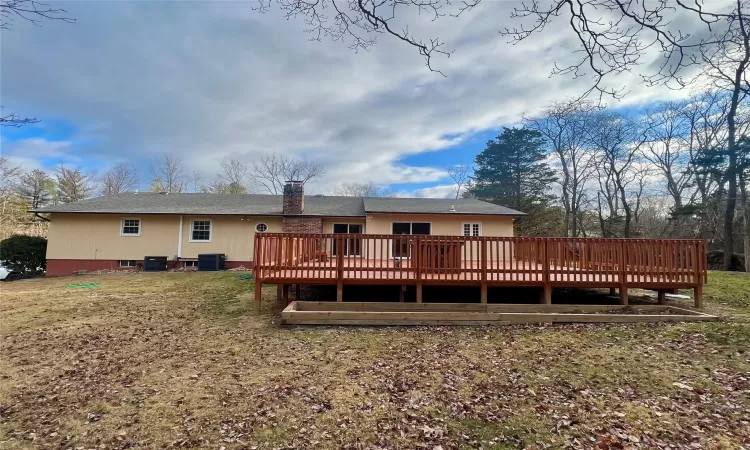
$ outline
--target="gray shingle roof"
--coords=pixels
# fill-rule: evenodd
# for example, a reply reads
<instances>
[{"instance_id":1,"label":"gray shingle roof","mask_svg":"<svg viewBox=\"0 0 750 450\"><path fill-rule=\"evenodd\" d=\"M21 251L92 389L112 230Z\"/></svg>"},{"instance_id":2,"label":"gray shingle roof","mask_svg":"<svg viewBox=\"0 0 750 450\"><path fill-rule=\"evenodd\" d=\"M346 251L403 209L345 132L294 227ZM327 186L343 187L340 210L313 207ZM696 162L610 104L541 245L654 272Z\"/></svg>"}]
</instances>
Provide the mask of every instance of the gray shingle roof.
<instances>
[{"instance_id":1,"label":"gray shingle roof","mask_svg":"<svg viewBox=\"0 0 750 450\"><path fill-rule=\"evenodd\" d=\"M42 213L109 213L132 214L182 214L205 215L282 215L282 196L250 194L229 195L224 194L176 193L171 194L149 193L125 193L112 196L88 199L76 202L40 208L32 211ZM516 216L525 214L518 211L474 199L389 198L366 198L310 195L305 197L304 215L311 216L350 217L361 217L368 213L427 213L509 215Z\"/></svg>"},{"instance_id":2,"label":"gray shingle roof","mask_svg":"<svg viewBox=\"0 0 750 450\"><path fill-rule=\"evenodd\" d=\"M219 194L183 193L162 194L158 193L126 193L105 197L100 197L36 209L34 212L45 213L112 213L222 215L282 215L282 196L250 194ZM361 199L351 197L305 196L304 215L341 217L360 216L365 215Z\"/></svg>"},{"instance_id":3,"label":"gray shingle roof","mask_svg":"<svg viewBox=\"0 0 750 450\"><path fill-rule=\"evenodd\" d=\"M364 198L364 208L367 213L427 213L472 214L503 215L518 216L525 215L525 213L498 205L474 199L448 199L426 198Z\"/></svg>"}]
</instances>

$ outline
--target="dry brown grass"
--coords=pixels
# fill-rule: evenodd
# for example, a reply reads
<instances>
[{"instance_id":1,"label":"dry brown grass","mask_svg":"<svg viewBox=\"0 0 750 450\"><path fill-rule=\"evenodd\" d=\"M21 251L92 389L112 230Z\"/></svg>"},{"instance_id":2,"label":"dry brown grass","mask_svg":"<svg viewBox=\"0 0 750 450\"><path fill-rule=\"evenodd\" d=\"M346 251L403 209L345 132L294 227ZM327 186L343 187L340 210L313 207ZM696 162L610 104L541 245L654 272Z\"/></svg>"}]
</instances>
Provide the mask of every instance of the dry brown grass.
<instances>
[{"instance_id":1,"label":"dry brown grass","mask_svg":"<svg viewBox=\"0 0 750 450\"><path fill-rule=\"evenodd\" d=\"M251 281L237 280L234 273L174 273L166 274L93 275L70 278L27 280L0 285L0 344L0 448L154 448L167 447L244 448L565 448L653 448L669 442L675 448L735 448L750 445L750 364L747 347L750 331L743 303L711 306L713 312L735 315L734 323L668 325L562 326L474 328L397 328L279 327L274 286L266 290L262 317L251 316ZM96 289L66 289L69 282L99 282Z\"/></svg>"}]
</instances>

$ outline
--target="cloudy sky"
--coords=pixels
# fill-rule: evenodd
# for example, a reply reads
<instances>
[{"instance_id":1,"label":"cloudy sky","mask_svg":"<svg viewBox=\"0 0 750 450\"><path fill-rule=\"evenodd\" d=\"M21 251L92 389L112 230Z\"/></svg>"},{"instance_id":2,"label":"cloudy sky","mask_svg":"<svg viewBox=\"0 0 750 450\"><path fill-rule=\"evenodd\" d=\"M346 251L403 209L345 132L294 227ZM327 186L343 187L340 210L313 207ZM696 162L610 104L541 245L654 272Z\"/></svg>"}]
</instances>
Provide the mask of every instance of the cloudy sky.
<instances>
[{"instance_id":1,"label":"cloudy sky","mask_svg":"<svg viewBox=\"0 0 750 450\"><path fill-rule=\"evenodd\" d=\"M191 169L202 170L208 182L224 159L233 158L248 162L260 154L273 152L320 162L327 166L327 174L307 189L325 194L341 182L370 181L390 186L395 191L442 197L451 191L445 168L450 164L469 163L502 126L516 125L524 114L533 114L551 102L581 93L589 80L549 76L553 63L565 63L575 45L566 29L554 27L520 45L510 45L497 31L513 23L509 17L515 1L488 1L457 18L447 17L434 22L425 17L406 17L411 34L426 38L439 36L453 55L433 61L446 76L428 71L415 49L384 35L370 51L353 52L345 42L311 41L303 19L285 19L277 9L264 14L253 10L254 2L210 2L85 1L53 4L65 8L76 23L44 22L40 28L16 19L12 30L1 32L0 80L2 112L40 118L39 124L1 131L2 155L27 168L51 168L64 162L102 173L115 162L132 162L141 168L143 187L148 186L148 164L166 152L181 156ZM638 105L675 95L672 90L642 87L634 73L615 82L631 89L625 106Z\"/></svg>"}]
</instances>

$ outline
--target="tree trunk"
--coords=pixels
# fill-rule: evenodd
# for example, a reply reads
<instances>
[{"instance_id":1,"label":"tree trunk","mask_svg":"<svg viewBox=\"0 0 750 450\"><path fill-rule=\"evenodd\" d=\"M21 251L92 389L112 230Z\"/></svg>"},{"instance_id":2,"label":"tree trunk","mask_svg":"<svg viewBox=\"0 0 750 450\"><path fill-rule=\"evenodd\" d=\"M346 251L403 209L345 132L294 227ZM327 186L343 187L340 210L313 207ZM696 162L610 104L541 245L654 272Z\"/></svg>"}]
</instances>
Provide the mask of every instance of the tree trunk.
<instances>
[{"instance_id":1,"label":"tree trunk","mask_svg":"<svg viewBox=\"0 0 750 450\"><path fill-rule=\"evenodd\" d=\"M744 229L743 250L745 261L744 268L746 272L750 272L750 204L748 204L748 193L747 178L744 174L740 174L740 204L743 214L743 227Z\"/></svg>"}]
</instances>

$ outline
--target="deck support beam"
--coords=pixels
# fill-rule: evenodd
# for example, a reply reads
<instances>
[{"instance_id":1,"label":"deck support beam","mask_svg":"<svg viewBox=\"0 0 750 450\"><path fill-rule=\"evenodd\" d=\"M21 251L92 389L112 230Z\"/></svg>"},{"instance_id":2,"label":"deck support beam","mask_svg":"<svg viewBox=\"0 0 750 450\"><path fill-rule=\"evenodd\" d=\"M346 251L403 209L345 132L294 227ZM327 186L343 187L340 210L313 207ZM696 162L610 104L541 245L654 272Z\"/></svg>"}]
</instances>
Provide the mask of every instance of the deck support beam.
<instances>
[{"instance_id":1,"label":"deck support beam","mask_svg":"<svg viewBox=\"0 0 750 450\"><path fill-rule=\"evenodd\" d=\"M254 309L255 315L260 315L261 308L262 292L262 283L260 280L256 280L255 285L255 302Z\"/></svg>"},{"instance_id":2,"label":"deck support beam","mask_svg":"<svg viewBox=\"0 0 750 450\"><path fill-rule=\"evenodd\" d=\"M298 282L295 286L295 299L296 301L300 301L301 299L301 286Z\"/></svg>"},{"instance_id":3,"label":"deck support beam","mask_svg":"<svg viewBox=\"0 0 750 450\"><path fill-rule=\"evenodd\" d=\"M703 293L702 284L699 284L694 287L694 304L695 308L702 309L703 307L703 299L702 297Z\"/></svg>"},{"instance_id":4,"label":"deck support beam","mask_svg":"<svg viewBox=\"0 0 750 450\"><path fill-rule=\"evenodd\" d=\"M620 302L618 302L622 305L627 305L629 304L628 293L628 287L624 285L620 287Z\"/></svg>"},{"instance_id":5,"label":"deck support beam","mask_svg":"<svg viewBox=\"0 0 750 450\"><path fill-rule=\"evenodd\" d=\"M343 302L343 280L339 279L337 283L337 302Z\"/></svg>"},{"instance_id":6,"label":"deck support beam","mask_svg":"<svg viewBox=\"0 0 750 450\"><path fill-rule=\"evenodd\" d=\"M661 305L665 304L665 297L666 293L664 290L661 290L657 291L657 303Z\"/></svg>"},{"instance_id":7,"label":"deck support beam","mask_svg":"<svg viewBox=\"0 0 750 450\"><path fill-rule=\"evenodd\" d=\"M422 303L422 283L420 282L418 282L416 286L416 302L418 303Z\"/></svg>"},{"instance_id":8,"label":"deck support beam","mask_svg":"<svg viewBox=\"0 0 750 450\"><path fill-rule=\"evenodd\" d=\"M282 297L282 301L286 306L290 303L289 299L290 285L281 285Z\"/></svg>"},{"instance_id":9,"label":"deck support beam","mask_svg":"<svg viewBox=\"0 0 750 450\"><path fill-rule=\"evenodd\" d=\"M488 302L488 287L486 282L482 282L480 289L480 303L483 304L487 304Z\"/></svg>"},{"instance_id":10,"label":"deck support beam","mask_svg":"<svg viewBox=\"0 0 750 450\"><path fill-rule=\"evenodd\" d=\"M405 297L406 287L407 286L403 285L400 287L399 294L399 301L400 303L404 303L405 301Z\"/></svg>"},{"instance_id":11,"label":"deck support beam","mask_svg":"<svg viewBox=\"0 0 750 450\"><path fill-rule=\"evenodd\" d=\"M543 290L542 303L547 305L551 305L552 303L552 287L549 283L544 285Z\"/></svg>"}]
</instances>

